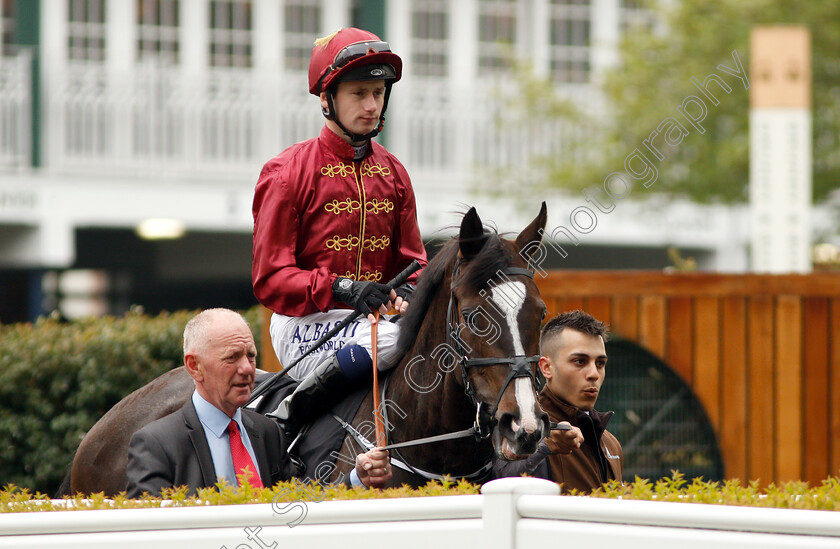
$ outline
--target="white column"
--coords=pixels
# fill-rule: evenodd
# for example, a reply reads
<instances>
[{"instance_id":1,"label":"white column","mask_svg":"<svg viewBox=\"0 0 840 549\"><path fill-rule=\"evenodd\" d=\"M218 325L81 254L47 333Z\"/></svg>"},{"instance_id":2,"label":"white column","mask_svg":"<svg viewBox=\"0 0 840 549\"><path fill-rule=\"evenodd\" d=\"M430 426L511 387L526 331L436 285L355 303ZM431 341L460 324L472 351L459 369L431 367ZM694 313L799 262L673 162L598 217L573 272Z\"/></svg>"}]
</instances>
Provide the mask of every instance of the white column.
<instances>
[{"instance_id":1,"label":"white column","mask_svg":"<svg viewBox=\"0 0 840 549\"><path fill-rule=\"evenodd\" d=\"M209 56L209 3L205 0L180 0L180 12L179 41L181 50L180 63L186 73L193 74L206 72Z\"/></svg>"},{"instance_id":2,"label":"white column","mask_svg":"<svg viewBox=\"0 0 840 549\"><path fill-rule=\"evenodd\" d=\"M322 15L322 24L324 31L323 35L327 35L339 29L351 26L351 7L350 0L325 0L321 11Z\"/></svg>"},{"instance_id":3,"label":"white column","mask_svg":"<svg viewBox=\"0 0 840 549\"><path fill-rule=\"evenodd\" d=\"M276 0L256 0L253 13L254 33L253 45L254 49L254 68L260 72L267 71L275 73L283 70L282 43L282 38L284 33L283 8L283 3Z\"/></svg>"},{"instance_id":4,"label":"white column","mask_svg":"<svg viewBox=\"0 0 840 549\"><path fill-rule=\"evenodd\" d=\"M449 42L449 77L453 89L465 91L474 87L478 63L478 12L476 0L461 0L449 3L449 27L450 31Z\"/></svg>"},{"instance_id":5,"label":"white column","mask_svg":"<svg viewBox=\"0 0 840 549\"><path fill-rule=\"evenodd\" d=\"M259 101L258 106L259 118L255 121L259 127L255 155L262 161L267 160L280 151L281 145L278 138L277 125L280 121L279 103L282 99L279 84L284 68L283 42L284 16L283 3L276 0L258 0L254 5L253 19L254 23L254 68L252 75L254 100Z\"/></svg>"},{"instance_id":6,"label":"white column","mask_svg":"<svg viewBox=\"0 0 840 549\"><path fill-rule=\"evenodd\" d=\"M383 135L387 140L387 148L398 156L403 162L407 162L407 167L410 176L412 172L409 150L412 78L411 74L412 54L414 46L411 33L411 5L409 0L388 0L386 11L386 36L393 52L401 57L403 64L402 79L394 85L386 117L386 127Z\"/></svg>"},{"instance_id":7,"label":"white column","mask_svg":"<svg viewBox=\"0 0 840 549\"><path fill-rule=\"evenodd\" d=\"M591 53L590 57L592 78L592 84L599 84L603 79L604 70L614 66L618 61L618 45L620 37L620 9L619 0L593 0L591 6Z\"/></svg>"},{"instance_id":8,"label":"white column","mask_svg":"<svg viewBox=\"0 0 840 549\"><path fill-rule=\"evenodd\" d=\"M450 111L446 116L454 122L455 170L448 178L453 182L458 181L462 188L454 189L455 194L466 191L467 179L466 174L472 171L474 162L475 128L472 117L478 111L482 117L488 112L483 106L488 102L488 89L477 83L479 50L478 45L478 8L476 0L460 0L449 4L450 9L449 20L450 25L449 46L449 75ZM443 184L449 185L450 181Z\"/></svg>"},{"instance_id":9,"label":"white column","mask_svg":"<svg viewBox=\"0 0 840 549\"><path fill-rule=\"evenodd\" d=\"M774 273L811 272L811 232L810 217L812 194L812 180L810 90L811 76L810 34L807 28L791 26L755 27L751 35L751 74L753 79L751 91L750 132L750 199L752 227L751 267L753 271Z\"/></svg>"},{"instance_id":10,"label":"white column","mask_svg":"<svg viewBox=\"0 0 840 549\"><path fill-rule=\"evenodd\" d=\"M529 36L523 37L528 43L530 57L532 61L535 74L544 77L548 76L550 72L550 25L551 23L548 6L548 0L527 0L530 7L528 15Z\"/></svg>"},{"instance_id":11,"label":"white column","mask_svg":"<svg viewBox=\"0 0 840 549\"><path fill-rule=\"evenodd\" d=\"M56 69L62 69L66 66L68 57L68 2L64 0L42 0L40 15L41 41L40 46L42 78L48 79L50 74Z\"/></svg>"},{"instance_id":12,"label":"white column","mask_svg":"<svg viewBox=\"0 0 840 549\"><path fill-rule=\"evenodd\" d=\"M133 77L137 36L136 13L133 2L122 0L106 0L105 6L106 14L106 65L108 73L108 85L109 101L113 107L113 116L109 122L109 146L112 150L110 161L120 163L128 162L131 152L132 120L132 96L134 92Z\"/></svg>"},{"instance_id":13,"label":"white column","mask_svg":"<svg viewBox=\"0 0 840 549\"><path fill-rule=\"evenodd\" d=\"M200 121L203 103L206 101L205 82L209 67L209 3L205 0L180 0L179 24L181 87L185 98L184 131L185 140L183 144L184 155L186 162L197 162L200 155L202 134Z\"/></svg>"},{"instance_id":14,"label":"white column","mask_svg":"<svg viewBox=\"0 0 840 549\"><path fill-rule=\"evenodd\" d=\"M60 106L55 96L65 78L68 61L68 2L64 0L42 0L40 15L41 40L40 47L41 106L42 110L41 125L42 165L51 166L58 162L62 153L62 140L65 133L61 125Z\"/></svg>"},{"instance_id":15,"label":"white column","mask_svg":"<svg viewBox=\"0 0 840 549\"><path fill-rule=\"evenodd\" d=\"M106 0L105 8L106 12L106 62L109 72L130 72L135 60L137 37L136 12L134 2L122 0Z\"/></svg>"}]
</instances>

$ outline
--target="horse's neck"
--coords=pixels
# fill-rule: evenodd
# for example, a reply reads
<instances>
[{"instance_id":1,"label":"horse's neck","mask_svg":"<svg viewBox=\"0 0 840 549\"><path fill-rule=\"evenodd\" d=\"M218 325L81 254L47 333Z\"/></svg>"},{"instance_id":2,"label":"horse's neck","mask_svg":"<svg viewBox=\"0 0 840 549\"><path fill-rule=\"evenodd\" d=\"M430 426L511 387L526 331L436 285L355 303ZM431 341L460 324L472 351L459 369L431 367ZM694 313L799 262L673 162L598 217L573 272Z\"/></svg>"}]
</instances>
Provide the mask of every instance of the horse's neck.
<instances>
[{"instance_id":1,"label":"horse's neck","mask_svg":"<svg viewBox=\"0 0 840 549\"><path fill-rule=\"evenodd\" d=\"M410 411L411 417L406 419L404 431L407 436L429 436L462 429L471 425L475 415L475 408L459 382L462 375L460 365L453 365L451 361L459 359L447 342L446 312L449 296L447 291L441 290L431 304L412 347L403 359L395 374L396 381L394 395L397 404ZM447 282L443 287L449 287Z\"/></svg>"}]
</instances>

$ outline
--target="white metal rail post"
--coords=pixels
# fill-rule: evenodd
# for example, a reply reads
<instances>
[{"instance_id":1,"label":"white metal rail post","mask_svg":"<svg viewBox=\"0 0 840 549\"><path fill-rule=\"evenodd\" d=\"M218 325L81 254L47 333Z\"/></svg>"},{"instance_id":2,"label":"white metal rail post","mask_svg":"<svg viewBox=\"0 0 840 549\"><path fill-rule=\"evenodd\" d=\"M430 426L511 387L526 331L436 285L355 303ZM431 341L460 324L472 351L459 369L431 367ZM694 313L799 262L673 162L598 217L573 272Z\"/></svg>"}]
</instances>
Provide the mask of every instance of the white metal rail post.
<instances>
[{"instance_id":1,"label":"white metal rail post","mask_svg":"<svg viewBox=\"0 0 840 549\"><path fill-rule=\"evenodd\" d=\"M505 549L519 547L517 528L521 517L517 504L519 499L524 495L557 496L559 492L559 487L556 483L541 479L522 477L512 477L493 481L483 486L481 492L484 497L482 517L484 522L485 540L483 546L489 549Z\"/></svg>"}]
</instances>

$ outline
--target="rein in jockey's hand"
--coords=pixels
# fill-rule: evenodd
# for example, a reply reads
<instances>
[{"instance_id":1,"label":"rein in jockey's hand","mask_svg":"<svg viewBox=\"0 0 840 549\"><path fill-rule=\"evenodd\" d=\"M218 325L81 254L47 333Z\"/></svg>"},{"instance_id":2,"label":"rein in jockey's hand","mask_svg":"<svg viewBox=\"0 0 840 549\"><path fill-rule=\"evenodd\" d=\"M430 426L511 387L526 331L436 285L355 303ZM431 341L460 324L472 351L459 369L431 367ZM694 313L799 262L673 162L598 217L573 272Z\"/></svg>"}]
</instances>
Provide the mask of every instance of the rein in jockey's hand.
<instances>
[{"instance_id":1,"label":"rein in jockey's hand","mask_svg":"<svg viewBox=\"0 0 840 549\"><path fill-rule=\"evenodd\" d=\"M375 448L356 456L356 461L355 468L360 480L366 487L373 488L382 488L392 477L392 468L390 464L389 451Z\"/></svg>"},{"instance_id":2,"label":"rein in jockey's hand","mask_svg":"<svg viewBox=\"0 0 840 549\"><path fill-rule=\"evenodd\" d=\"M376 323L376 319L372 313L377 310L383 315L387 315L397 297L397 293L390 286L370 281L355 281L349 278L339 277L332 284L333 297L337 301L347 304L360 313L367 315L372 324Z\"/></svg>"}]
</instances>

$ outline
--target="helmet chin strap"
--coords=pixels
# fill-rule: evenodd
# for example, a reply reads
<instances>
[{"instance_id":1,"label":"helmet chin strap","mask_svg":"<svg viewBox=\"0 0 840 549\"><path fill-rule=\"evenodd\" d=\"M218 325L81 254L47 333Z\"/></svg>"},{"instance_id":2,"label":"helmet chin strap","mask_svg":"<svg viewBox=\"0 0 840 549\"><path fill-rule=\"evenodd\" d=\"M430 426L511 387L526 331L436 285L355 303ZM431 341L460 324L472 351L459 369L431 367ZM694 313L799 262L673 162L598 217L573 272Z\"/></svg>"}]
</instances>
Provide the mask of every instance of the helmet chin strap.
<instances>
[{"instance_id":1,"label":"helmet chin strap","mask_svg":"<svg viewBox=\"0 0 840 549\"><path fill-rule=\"evenodd\" d=\"M322 113L326 119L331 120L350 138L351 142L360 142L369 140L378 135L384 127L385 115L392 84L388 81L386 88L382 110L380 114L379 123L375 129L366 134L357 134L349 131L340 121L334 105L332 90L328 90L326 94L328 108L322 108Z\"/></svg>"}]
</instances>

